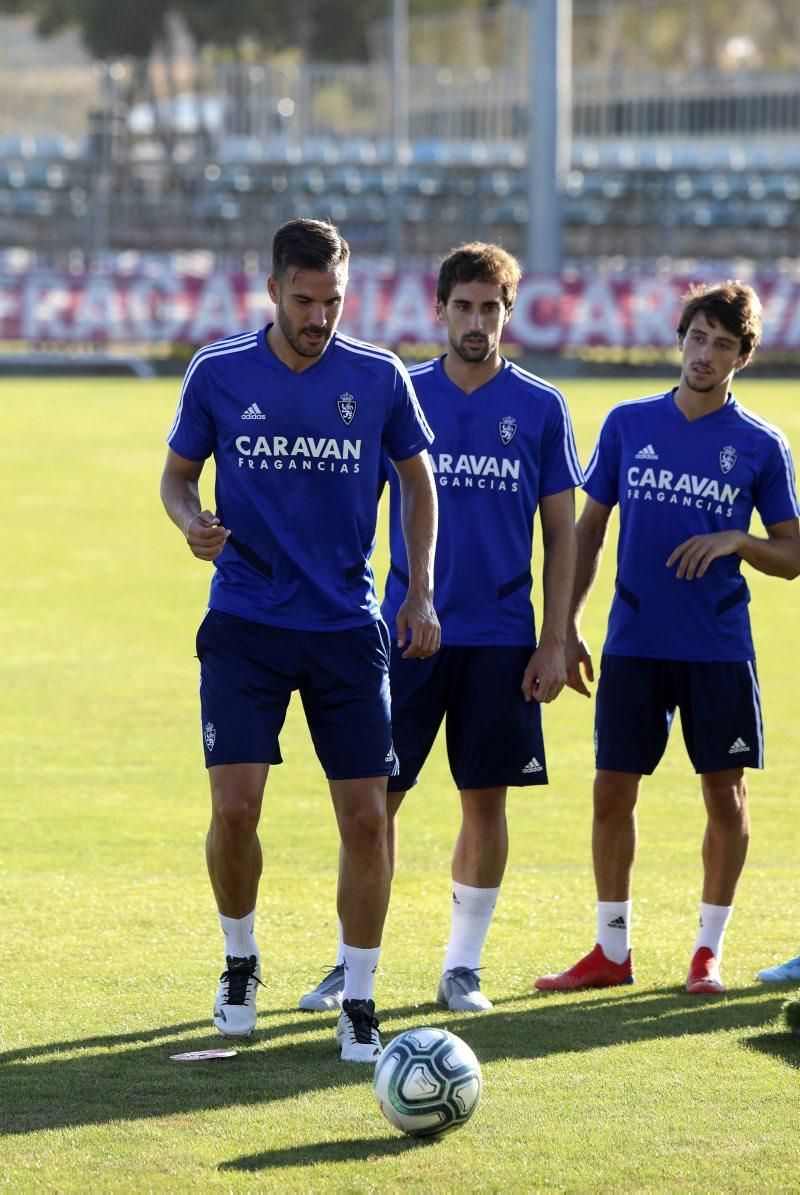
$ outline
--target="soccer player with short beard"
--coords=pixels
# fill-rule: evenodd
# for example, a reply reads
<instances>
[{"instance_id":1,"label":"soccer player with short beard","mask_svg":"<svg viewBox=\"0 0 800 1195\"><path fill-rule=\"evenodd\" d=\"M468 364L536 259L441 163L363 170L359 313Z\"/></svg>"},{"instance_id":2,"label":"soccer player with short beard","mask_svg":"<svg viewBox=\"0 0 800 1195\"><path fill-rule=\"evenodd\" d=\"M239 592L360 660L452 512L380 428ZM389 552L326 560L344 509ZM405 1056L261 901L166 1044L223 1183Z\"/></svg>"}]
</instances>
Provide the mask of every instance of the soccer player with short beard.
<instances>
[{"instance_id":1,"label":"soccer player with short beard","mask_svg":"<svg viewBox=\"0 0 800 1195\"><path fill-rule=\"evenodd\" d=\"M390 853L396 864L396 815L408 789L415 785L444 719L451 773L461 801L461 824L452 861L451 931L436 998L450 1010L478 1012L493 1007L478 982L481 955L499 894L508 854L507 789L548 783L540 707L558 697L566 680L564 649L567 616L573 583L575 543L574 487L583 480L566 404L559 390L500 356L501 333L513 309L520 275L519 264L499 246L476 243L454 249L440 266L436 310L449 338L446 354L410 370L424 412L436 436L434 460L441 524L434 571L437 611L441 620L443 645L435 660L409 660L394 646L391 659L392 724L401 770L389 780L388 805ZM389 466L391 563L382 610L390 626L397 617L410 570L402 535L398 478ZM334 1007L340 999L344 975L341 953L336 966L299 1004L309 1012ZM542 619L537 638L531 601L532 530L538 512L543 532Z\"/></svg>"},{"instance_id":2,"label":"soccer player with short beard","mask_svg":"<svg viewBox=\"0 0 800 1195\"><path fill-rule=\"evenodd\" d=\"M403 532L410 562L409 583L396 620L408 659L425 660L439 649L439 625L432 604L432 574L436 527L436 497L427 448L432 439L405 369L392 353L337 333L347 281L349 247L336 228L322 221L297 219L275 232L269 290L278 318L266 328L221 340L198 351L187 371L169 443L161 490L165 507L196 557L215 564L208 609L197 634L203 742L211 789L212 817L206 845L207 864L225 938L225 965L214 1007L214 1024L224 1036L250 1035L256 1023L256 990L261 981L260 956L253 933L262 859L257 830L269 767L282 761L278 739L292 690L299 690L317 755L328 779L343 847L339 903L347 977L337 1035L343 1061L372 1062L382 1053L372 992L391 880L386 841L386 782L396 767L389 708L389 635L381 616L369 560L374 546L379 479L384 453L391 459L402 491ZM216 465L216 509L201 509L198 485L205 461L213 454Z\"/></svg>"},{"instance_id":3,"label":"soccer player with short beard","mask_svg":"<svg viewBox=\"0 0 800 1195\"><path fill-rule=\"evenodd\" d=\"M749 591L740 569L743 561L764 574L792 579L800 573L800 525L792 459L783 433L738 403L731 392L734 375L748 363L761 337L761 304L751 287L730 282L694 288L685 296L677 330L683 365L678 386L667 393L623 403L609 412L586 470L586 503L578 524L578 560L567 662L570 687L590 695L580 671L593 680L591 657L580 633L580 617L597 572L612 508L620 504L618 567L596 698L593 856L597 895L597 941L592 951L566 971L536 980L537 989L558 991L631 983L631 881L637 838L636 806L642 775L651 775L663 755L675 709L680 709L683 736L694 770L699 774L707 818L702 850L704 873L699 930L692 948L686 989L690 994L724 994L720 970L723 941L749 842L748 792L744 768L763 768L764 745L760 695L748 613ZM748 533L754 509L766 527L766 538Z\"/></svg>"}]
</instances>

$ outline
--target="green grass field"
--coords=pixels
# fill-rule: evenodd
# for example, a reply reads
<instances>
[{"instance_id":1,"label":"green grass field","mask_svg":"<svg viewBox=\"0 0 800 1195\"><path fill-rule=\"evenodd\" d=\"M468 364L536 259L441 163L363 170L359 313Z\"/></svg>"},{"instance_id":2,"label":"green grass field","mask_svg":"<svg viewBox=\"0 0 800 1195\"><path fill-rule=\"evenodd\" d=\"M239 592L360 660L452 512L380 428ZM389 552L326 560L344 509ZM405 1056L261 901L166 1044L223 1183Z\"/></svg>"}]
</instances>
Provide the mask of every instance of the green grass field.
<instances>
[{"instance_id":1,"label":"green grass field","mask_svg":"<svg viewBox=\"0 0 800 1195\"><path fill-rule=\"evenodd\" d=\"M337 843L329 799L299 709L293 702L282 742L286 764L271 775L262 827L266 864L257 926L266 972L257 1036L230 1063L177 1065L169 1054L219 1044L209 1019L223 945L202 860L208 800L197 725L195 629L204 608L210 569L192 557L159 506L158 484L177 383L97 380L2 382L1 484L7 521L3 544L0 713L5 748L0 830L0 953L3 981L0 1039L0 1186L13 1190L78 1190L483 1191L569 1190L702 1191L798 1190L800 1042L781 1029L778 1012L788 991L757 985L754 972L800 948L797 774L800 585L750 575L767 733L767 771L752 775L753 844L726 942L727 999L692 998L683 993L700 889L701 802L678 733L642 800L634 912L636 987L563 996L532 993L536 975L573 962L594 940L594 894L590 862L591 703L567 692L545 712L551 787L511 794L511 862L485 954L484 986L496 1011L474 1018L444 1012L433 1003L449 921L449 862L458 809L440 744L402 815L400 868L390 909L377 992L384 1041L412 1024L446 1025L469 1041L484 1066L482 1106L464 1131L423 1146L400 1137L382 1120L367 1070L339 1063L331 1018L299 1014L295 1002L335 952L334 890ZM657 381L601 381L566 385L584 460L605 410L616 400L658 390ZM800 457L800 412L795 385L743 378L738 398L783 427ZM614 566L610 555L589 606L587 632L598 659Z\"/></svg>"}]
</instances>

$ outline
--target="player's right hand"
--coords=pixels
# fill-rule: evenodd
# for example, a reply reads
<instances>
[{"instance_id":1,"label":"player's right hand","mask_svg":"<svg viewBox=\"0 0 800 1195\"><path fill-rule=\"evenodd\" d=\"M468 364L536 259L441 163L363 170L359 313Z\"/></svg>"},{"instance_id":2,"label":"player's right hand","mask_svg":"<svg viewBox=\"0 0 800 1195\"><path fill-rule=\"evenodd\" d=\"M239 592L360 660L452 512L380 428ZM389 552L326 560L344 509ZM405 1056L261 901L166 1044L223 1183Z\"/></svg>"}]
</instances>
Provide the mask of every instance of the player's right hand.
<instances>
[{"instance_id":1,"label":"player's right hand","mask_svg":"<svg viewBox=\"0 0 800 1195\"><path fill-rule=\"evenodd\" d=\"M219 555L230 535L230 531L222 526L218 517L208 510L204 510L189 519L184 531L187 542L193 554L199 559L211 561Z\"/></svg>"},{"instance_id":2,"label":"player's right hand","mask_svg":"<svg viewBox=\"0 0 800 1195\"><path fill-rule=\"evenodd\" d=\"M594 682L594 674L590 651L587 645L576 628L570 628L568 632L565 650L567 675L567 686L587 697L591 696L581 673L582 668L588 681Z\"/></svg>"},{"instance_id":3,"label":"player's right hand","mask_svg":"<svg viewBox=\"0 0 800 1195\"><path fill-rule=\"evenodd\" d=\"M397 633L397 647L406 649L402 654L403 659L427 659L438 651L441 645L441 628L432 602L426 594L414 593L409 592L396 617Z\"/></svg>"}]
</instances>

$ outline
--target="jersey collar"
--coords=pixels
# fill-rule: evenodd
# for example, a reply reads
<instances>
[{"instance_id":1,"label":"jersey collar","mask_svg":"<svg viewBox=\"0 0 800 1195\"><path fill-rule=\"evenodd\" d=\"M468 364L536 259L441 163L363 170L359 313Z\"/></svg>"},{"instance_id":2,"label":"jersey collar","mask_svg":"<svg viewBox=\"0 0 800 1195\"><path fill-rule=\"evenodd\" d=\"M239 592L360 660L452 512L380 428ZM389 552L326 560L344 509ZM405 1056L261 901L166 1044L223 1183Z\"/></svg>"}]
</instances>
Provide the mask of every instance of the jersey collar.
<instances>
[{"instance_id":1,"label":"jersey collar","mask_svg":"<svg viewBox=\"0 0 800 1195\"><path fill-rule=\"evenodd\" d=\"M665 394L665 400L673 415L677 419L684 425L692 425L705 424L716 419L725 417L738 406L733 393L729 391L725 403L720 407L694 420L689 420L677 406L675 399L677 387L673 388Z\"/></svg>"},{"instance_id":2,"label":"jersey collar","mask_svg":"<svg viewBox=\"0 0 800 1195\"><path fill-rule=\"evenodd\" d=\"M435 368L439 381L446 387L450 388L452 392L463 400L472 402L483 398L506 377L510 364L508 360L501 356L501 369L488 381L470 393L466 392L450 379L444 368L445 354L435 360Z\"/></svg>"},{"instance_id":3,"label":"jersey collar","mask_svg":"<svg viewBox=\"0 0 800 1195\"><path fill-rule=\"evenodd\" d=\"M325 350L317 360L305 370L298 373L292 370L283 362L279 359L269 346L266 338L273 321L260 328L257 334L257 341L261 357L270 368L284 377L288 377L298 381L311 376L317 377L321 373L328 368L334 356L338 333L334 332Z\"/></svg>"}]
</instances>

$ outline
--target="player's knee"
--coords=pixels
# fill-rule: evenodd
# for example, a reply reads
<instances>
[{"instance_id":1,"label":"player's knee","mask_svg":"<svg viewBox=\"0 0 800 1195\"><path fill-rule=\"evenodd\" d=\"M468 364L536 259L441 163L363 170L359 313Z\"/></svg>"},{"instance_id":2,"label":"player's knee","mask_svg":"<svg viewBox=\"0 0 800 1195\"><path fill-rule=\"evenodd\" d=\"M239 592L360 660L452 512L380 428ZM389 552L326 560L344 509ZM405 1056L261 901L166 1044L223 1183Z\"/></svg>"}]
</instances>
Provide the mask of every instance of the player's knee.
<instances>
[{"instance_id":1,"label":"player's knee","mask_svg":"<svg viewBox=\"0 0 800 1195\"><path fill-rule=\"evenodd\" d=\"M482 806L474 804L462 806L462 822L465 830L481 837L493 835L506 830L507 822L505 805L495 802L488 802Z\"/></svg>"},{"instance_id":2,"label":"player's knee","mask_svg":"<svg viewBox=\"0 0 800 1195\"><path fill-rule=\"evenodd\" d=\"M339 816L339 825L342 841L346 849L361 852L369 852L380 849L385 849L387 837L387 820L385 810L378 804L366 803L348 810Z\"/></svg>"},{"instance_id":3,"label":"player's knee","mask_svg":"<svg viewBox=\"0 0 800 1195\"><path fill-rule=\"evenodd\" d=\"M235 791L223 791L215 793L212 805L212 821L229 836L238 837L250 837L256 832L260 814L260 801L249 794Z\"/></svg>"},{"instance_id":4,"label":"player's knee","mask_svg":"<svg viewBox=\"0 0 800 1195\"><path fill-rule=\"evenodd\" d=\"M634 777L622 776L617 773L598 771L594 786L594 821L612 824L616 821L622 822L628 820L634 813L638 795L638 780Z\"/></svg>"},{"instance_id":5,"label":"player's knee","mask_svg":"<svg viewBox=\"0 0 800 1195\"><path fill-rule=\"evenodd\" d=\"M741 833L749 833L749 813L746 787L743 781L739 783L731 783L711 774L703 777L703 789L709 821L727 828L736 828Z\"/></svg>"}]
</instances>

